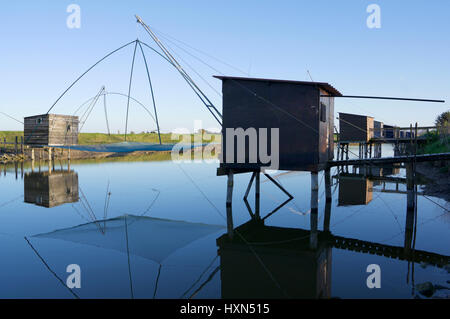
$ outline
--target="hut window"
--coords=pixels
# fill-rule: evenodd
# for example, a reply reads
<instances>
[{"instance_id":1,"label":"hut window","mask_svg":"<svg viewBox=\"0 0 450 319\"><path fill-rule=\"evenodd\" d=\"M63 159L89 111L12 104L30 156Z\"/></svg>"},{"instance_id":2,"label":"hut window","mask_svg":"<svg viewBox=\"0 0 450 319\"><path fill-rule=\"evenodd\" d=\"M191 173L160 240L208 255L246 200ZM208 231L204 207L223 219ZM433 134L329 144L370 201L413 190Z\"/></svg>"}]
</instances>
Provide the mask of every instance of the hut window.
<instances>
[{"instance_id":1,"label":"hut window","mask_svg":"<svg viewBox=\"0 0 450 319\"><path fill-rule=\"evenodd\" d=\"M327 116L326 108L327 108L326 104L325 104L321 102L320 105L320 121L325 122L327 122L327 118L326 114Z\"/></svg>"},{"instance_id":2,"label":"hut window","mask_svg":"<svg viewBox=\"0 0 450 319\"><path fill-rule=\"evenodd\" d=\"M36 118L36 124L40 124L44 121L43 120L42 118L38 118L37 120Z\"/></svg>"}]
</instances>

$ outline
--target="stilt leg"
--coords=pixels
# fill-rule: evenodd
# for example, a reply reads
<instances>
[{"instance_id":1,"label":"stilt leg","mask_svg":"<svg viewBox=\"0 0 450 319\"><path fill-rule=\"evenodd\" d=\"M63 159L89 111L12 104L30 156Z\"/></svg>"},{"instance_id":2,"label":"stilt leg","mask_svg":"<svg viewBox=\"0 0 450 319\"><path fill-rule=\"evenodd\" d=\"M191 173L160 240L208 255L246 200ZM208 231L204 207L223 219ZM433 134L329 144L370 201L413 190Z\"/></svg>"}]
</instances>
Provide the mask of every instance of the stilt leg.
<instances>
[{"instance_id":1,"label":"stilt leg","mask_svg":"<svg viewBox=\"0 0 450 319\"><path fill-rule=\"evenodd\" d=\"M414 228L415 216L416 201L414 179L414 167L413 163L406 163L407 175L407 213L405 227L405 236L404 247L406 254L410 251L412 244L413 232Z\"/></svg>"},{"instance_id":2,"label":"stilt leg","mask_svg":"<svg viewBox=\"0 0 450 319\"><path fill-rule=\"evenodd\" d=\"M311 172L311 208L310 221L311 225L310 244L310 249L317 249L318 243L318 193L319 189L318 178L318 172Z\"/></svg>"},{"instance_id":3,"label":"stilt leg","mask_svg":"<svg viewBox=\"0 0 450 319\"><path fill-rule=\"evenodd\" d=\"M256 172L255 195L255 215L257 220L259 220L261 218L260 211L260 171Z\"/></svg>"},{"instance_id":4,"label":"stilt leg","mask_svg":"<svg viewBox=\"0 0 450 319\"><path fill-rule=\"evenodd\" d=\"M234 225L233 227L232 208L232 199L234 183L234 176L232 171L231 170L228 172L227 191L226 205L227 219L227 227L228 235L231 239L233 236L233 231Z\"/></svg>"}]
</instances>

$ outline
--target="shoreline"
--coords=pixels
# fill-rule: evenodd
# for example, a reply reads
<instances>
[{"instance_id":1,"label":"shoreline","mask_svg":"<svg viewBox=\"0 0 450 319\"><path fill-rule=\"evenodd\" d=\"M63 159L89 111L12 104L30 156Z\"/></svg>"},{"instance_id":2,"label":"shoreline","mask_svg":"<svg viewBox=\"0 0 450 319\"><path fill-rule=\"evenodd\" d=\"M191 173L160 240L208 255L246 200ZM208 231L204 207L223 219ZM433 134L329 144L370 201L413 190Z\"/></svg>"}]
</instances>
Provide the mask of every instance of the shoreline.
<instances>
[{"instance_id":1,"label":"shoreline","mask_svg":"<svg viewBox=\"0 0 450 319\"><path fill-rule=\"evenodd\" d=\"M41 162L55 161L82 160L93 160L93 161L110 159L109 160L119 159L134 160L163 161L172 159L172 151L140 151L116 153L112 152L99 152L74 150L62 149L55 148L50 154L47 148L43 148L38 151L35 148L34 161ZM6 153L0 154L0 164L4 165L16 162L29 162L33 161L31 151L31 149L25 149L23 154L17 154ZM202 153L206 150L211 155L206 157L209 158L216 157L221 148L220 144L214 144L210 145L192 148L188 152L192 155L201 151L203 159L205 153Z\"/></svg>"}]
</instances>

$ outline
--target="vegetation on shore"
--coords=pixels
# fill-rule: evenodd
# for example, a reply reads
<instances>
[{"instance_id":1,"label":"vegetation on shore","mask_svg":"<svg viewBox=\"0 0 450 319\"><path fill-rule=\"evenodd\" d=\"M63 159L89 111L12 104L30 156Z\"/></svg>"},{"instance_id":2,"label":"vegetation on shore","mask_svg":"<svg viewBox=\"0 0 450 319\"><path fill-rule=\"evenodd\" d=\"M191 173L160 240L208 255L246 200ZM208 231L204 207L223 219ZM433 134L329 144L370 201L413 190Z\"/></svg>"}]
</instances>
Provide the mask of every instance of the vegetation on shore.
<instances>
[{"instance_id":1,"label":"vegetation on shore","mask_svg":"<svg viewBox=\"0 0 450 319\"><path fill-rule=\"evenodd\" d=\"M435 132L431 132L427 134L427 142L420 148L419 152L422 154L428 154L445 153L450 152L450 136L449 132L450 116L450 111L446 111L439 115L435 120L435 124L439 129Z\"/></svg>"},{"instance_id":2,"label":"vegetation on shore","mask_svg":"<svg viewBox=\"0 0 450 319\"><path fill-rule=\"evenodd\" d=\"M102 133L79 133L79 144L82 145L105 144L124 142L125 138L124 134L112 134L110 135ZM154 143L159 143L158 133L138 133L140 134L131 133L127 135L127 142ZM8 143L13 143L16 136L20 137L24 135L22 131L0 131L0 142L3 142L5 137ZM181 135L178 140L172 140L173 133L165 133L161 135L161 140L163 144L171 144L186 140L184 138L189 139L189 135ZM202 143L221 143L221 134L212 134L206 135L205 133L202 137ZM191 142L194 142L194 137L200 138L200 134L190 134Z\"/></svg>"},{"instance_id":3,"label":"vegetation on shore","mask_svg":"<svg viewBox=\"0 0 450 319\"><path fill-rule=\"evenodd\" d=\"M420 148L419 153L424 154L432 154L445 153L450 152L450 138L449 136L443 137L438 134L434 132L429 134L428 133L427 139L428 137L428 141Z\"/></svg>"}]
</instances>

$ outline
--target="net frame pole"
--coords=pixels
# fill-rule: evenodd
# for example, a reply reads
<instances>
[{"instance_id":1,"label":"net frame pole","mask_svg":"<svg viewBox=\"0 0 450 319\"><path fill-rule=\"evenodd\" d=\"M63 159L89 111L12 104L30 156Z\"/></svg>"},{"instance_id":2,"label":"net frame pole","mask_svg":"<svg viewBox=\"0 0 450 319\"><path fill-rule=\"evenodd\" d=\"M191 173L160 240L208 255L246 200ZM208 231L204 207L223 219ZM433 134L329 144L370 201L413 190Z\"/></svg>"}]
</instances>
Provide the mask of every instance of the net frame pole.
<instances>
[{"instance_id":1,"label":"net frame pole","mask_svg":"<svg viewBox=\"0 0 450 319\"><path fill-rule=\"evenodd\" d=\"M159 143L162 144L159 122L157 112L155 98L154 94L153 87L148 66L147 60L145 55L141 44L139 40L137 43L139 44L140 50L141 51L145 66L148 80L149 81L150 91L151 93L154 110L155 116L155 120L157 125L157 129L158 133Z\"/></svg>"},{"instance_id":2,"label":"net frame pole","mask_svg":"<svg viewBox=\"0 0 450 319\"><path fill-rule=\"evenodd\" d=\"M130 77L128 90L127 109L126 115L125 132L125 143L127 140L128 120L129 116L129 110L130 98L132 82L134 69L135 60L138 42L138 40L135 40L135 44L132 62L130 74Z\"/></svg>"}]
</instances>

